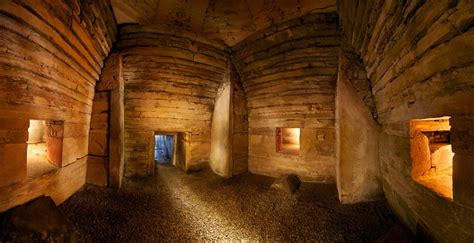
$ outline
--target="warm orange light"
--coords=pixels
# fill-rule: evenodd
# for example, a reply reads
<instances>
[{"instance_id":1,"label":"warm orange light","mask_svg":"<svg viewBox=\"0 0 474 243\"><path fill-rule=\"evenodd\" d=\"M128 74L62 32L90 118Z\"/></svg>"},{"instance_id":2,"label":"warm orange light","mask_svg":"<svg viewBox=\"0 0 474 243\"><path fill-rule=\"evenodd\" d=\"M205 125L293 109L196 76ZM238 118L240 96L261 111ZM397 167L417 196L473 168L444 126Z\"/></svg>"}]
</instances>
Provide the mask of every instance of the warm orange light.
<instances>
[{"instance_id":1,"label":"warm orange light","mask_svg":"<svg viewBox=\"0 0 474 243\"><path fill-rule=\"evenodd\" d=\"M44 121L40 120L30 120L30 124L28 130L28 143L44 143L45 141L45 125Z\"/></svg>"},{"instance_id":2,"label":"warm orange light","mask_svg":"<svg viewBox=\"0 0 474 243\"><path fill-rule=\"evenodd\" d=\"M30 120L30 125L28 129L27 162L27 177L32 178L42 175L51 171L56 170L56 168L61 166L62 154L62 122L58 121Z\"/></svg>"},{"instance_id":3,"label":"warm orange light","mask_svg":"<svg viewBox=\"0 0 474 243\"><path fill-rule=\"evenodd\" d=\"M286 144L300 145L300 128L283 128L283 142Z\"/></svg>"},{"instance_id":4,"label":"warm orange light","mask_svg":"<svg viewBox=\"0 0 474 243\"><path fill-rule=\"evenodd\" d=\"M410 153L412 162L412 178L417 182L446 198L453 199L452 178L452 163L454 154L451 146L449 117L440 117L438 118L433 118L412 120L410 126L410 133L411 137L410 141L411 149Z\"/></svg>"},{"instance_id":5,"label":"warm orange light","mask_svg":"<svg viewBox=\"0 0 474 243\"><path fill-rule=\"evenodd\" d=\"M291 154L299 154L300 148L300 128L277 128L277 152Z\"/></svg>"}]
</instances>

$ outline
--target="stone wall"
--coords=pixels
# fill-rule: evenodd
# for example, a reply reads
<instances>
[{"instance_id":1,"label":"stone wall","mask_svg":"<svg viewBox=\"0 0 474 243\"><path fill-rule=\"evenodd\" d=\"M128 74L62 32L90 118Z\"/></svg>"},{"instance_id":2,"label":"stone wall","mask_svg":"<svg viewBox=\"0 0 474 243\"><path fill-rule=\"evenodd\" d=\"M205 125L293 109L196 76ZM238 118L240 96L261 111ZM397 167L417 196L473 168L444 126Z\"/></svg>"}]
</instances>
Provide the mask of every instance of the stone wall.
<instances>
[{"instance_id":1,"label":"stone wall","mask_svg":"<svg viewBox=\"0 0 474 243\"><path fill-rule=\"evenodd\" d=\"M167 30L154 28L147 26L129 25L121 29L117 50L122 56L125 104L125 146L126 176L142 176L152 173L153 163L153 136L156 131L165 132L180 132L185 133L186 141L186 155L185 170L188 171L208 165L210 152L211 122L213 109L218 86L222 83L229 58L223 44L211 42L191 33L172 33Z\"/></svg>"},{"instance_id":2,"label":"stone wall","mask_svg":"<svg viewBox=\"0 0 474 243\"><path fill-rule=\"evenodd\" d=\"M100 186L104 186L108 185L108 161L109 151L108 147L109 143L109 130L110 108L110 92L104 91L106 92L96 92L94 98L89 137L89 145L87 165L87 176L86 181L88 183Z\"/></svg>"},{"instance_id":3,"label":"stone wall","mask_svg":"<svg viewBox=\"0 0 474 243\"><path fill-rule=\"evenodd\" d=\"M373 117L374 109L369 80L367 79L364 67L362 63L350 49L343 46L339 59L339 63L336 97L336 131L337 183L339 199L342 203L354 203L366 201L372 201L381 199L383 195L380 173L379 152L378 148L380 127Z\"/></svg>"},{"instance_id":4,"label":"stone wall","mask_svg":"<svg viewBox=\"0 0 474 243\"><path fill-rule=\"evenodd\" d=\"M218 89L216 97L212 119L211 138L210 164L210 168L217 174L224 177L228 177L232 176L232 152L231 137L232 139L231 130L231 118L232 120L231 109L232 104L231 93L232 85L229 79L228 81L222 83Z\"/></svg>"},{"instance_id":5,"label":"stone wall","mask_svg":"<svg viewBox=\"0 0 474 243\"><path fill-rule=\"evenodd\" d=\"M41 195L49 195L58 203L62 202L83 185L85 180L89 127L95 83L98 79L101 71L103 60L107 55L114 41L116 31L114 17L107 1L74 1L39 1L31 0L15 1L5 0L0 3L0 164L0 212ZM28 125L30 119L64 121L64 126L61 168L40 177L27 179L27 152Z\"/></svg>"},{"instance_id":6,"label":"stone wall","mask_svg":"<svg viewBox=\"0 0 474 243\"><path fill-rule=\"evenodd\" d=\"M229 62L224 81L220 86L217 93L212 120L211 141L211 149L210 166L213 171L217 174L224 177L232 177L233 175L245 172L248 168L248 134L247 107L245 94L238 75L233 65Z\"/></svg>"},{"instance_id":7,"label":"stone wall","mask_svg":"<svg viewBox=\"0 0 474 243\"><path fill-rule=\"evenodd\" d=\"M354 49L364 62L371 85L379 122L383 128L379 147L384 192L389 202L401 219L414 231L427 231L435 237L443 241L462 241L471 242L474 238L474 165L473 135L474 91L473 81L474 55L473 2L464 0L456 1L443 0L437 1L419 1L341 0L338 7L340 15L340 24L344 38ZM409 126L411 119L450 116L453 152L455 153L453 165L453 201L444 198L411 179L410 141Z\"/></svg>"},{"instance_id":8,"label":"stone wall","mask_svg":"<svg viewBox=\"0 0 474 243\"><path fill-rule=\"evenodd\" d=\"M96 92L94 98L89 141L89 154L88 161L87 182L92 184L104 186L106 185L117 188L120 187L124 169L124 85L122 72L122 55L115 53L108 56L105 62L99 81L96 86Z\"/></svg>"},{"instance_id":9,"label":"stone wall","mask_svg":"<svg viewBox=\"0 0 474 243\"><path fill-rule=\"evenodd\" d=\"M240 75L247 98L249 129L249 170L254 173L272 176L289 173L296 173L303 181L335 181L335 143L334 116L335 94L339 48L339 37L337 27L337 15L333 13L309 15L291 20L271 27L258 32L233 47L233 61ZM297 155L289 155L276 152L276 131L277 127L301 127L301 152Z\"/></svg>"},{"instance_id":10,"label":"stone wall","mask_svg":"<svg viewBox=\"0 0 474 243\"><path fill-rule=\"evenodd\" d=\"M239 76L233 65L230 69L230 76L232 87L232 108L231 106L232 118L231 122L232 130L232 135L231 139L232 149L232 164L233 168L232 169L233 175L239 174L248 171L248 119L247 102L246 95Z\"/></svg>"},{"instance_id":11,"label":"stone wall","mask_svg":"<svg viewBox=\"0 0 474 243\"><path fill-rule=\"evenodd\" d=\"M170 29L186 29L195 32L200 33L210 39L214 39L223 41L229 46L233 46L246 38L255 32L271 26L309 13L322 12L334 12L336 9L336 0L300 0L296 1L280 0L265 1L211 0L195 0L191 1L175 0L111 0L111 4L118 24L152 24L155 26L164 26Z\"/></svg>"}]
</instances>

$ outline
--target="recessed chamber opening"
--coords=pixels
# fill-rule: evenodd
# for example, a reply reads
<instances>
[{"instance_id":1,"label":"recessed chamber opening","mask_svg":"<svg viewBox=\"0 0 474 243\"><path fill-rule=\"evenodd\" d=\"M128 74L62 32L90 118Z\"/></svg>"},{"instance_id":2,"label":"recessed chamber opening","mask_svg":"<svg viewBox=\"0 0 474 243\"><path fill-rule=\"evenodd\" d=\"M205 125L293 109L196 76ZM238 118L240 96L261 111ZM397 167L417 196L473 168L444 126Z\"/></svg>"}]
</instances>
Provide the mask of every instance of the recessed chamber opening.
<instances>
[{"instance_id":1,"label":"recessed chamber opening","mask_svg":"<svg viewBox=\"0 0 474 243\"><path fill-rule=\"evenodd\" d=\"M412 174L412 178L417 182L444 197L452 200L453 196L452 164L454 154L452 151L450 126L449 122L450 116L436 118L416 119L411 121L410 128L411 139L410 142L411 146Z\"/></svg>"},{"instance_id":2,"label":"recessed chamber opening","mask_svg":"<svg viewBox=\"0 0 474 243\"><path fill-rule=\"evenodd\" d=\"M299 154L300 150L300 128L277 128L276 131L276 148L277 152L281 153L290 154Z\"/></svg>"},{"instance_id":3,"label":"recessed chamber opening","mask_svg":"<svg viewBox=\"0 0 474 243\"><path fill-rule=\"evenodd\" d=\"M155 162L158 164L174 164L175 152L175 137L174 135L162 134L155 134L154 139L155 143L154 150L154 154Z\"/></svg>"},{"instance_id":4,"label":"recessed chamber opening","mask_svg":"<svg viewBox=\"0 0 474 243\"><path fill-rule=\"evenodd\" d=\"M27 152L27 174L28 178L33 178L47 173L61 167L62 153L63 121L31 120L30 121L28 131Z\"/></svg>"}]
</instances>

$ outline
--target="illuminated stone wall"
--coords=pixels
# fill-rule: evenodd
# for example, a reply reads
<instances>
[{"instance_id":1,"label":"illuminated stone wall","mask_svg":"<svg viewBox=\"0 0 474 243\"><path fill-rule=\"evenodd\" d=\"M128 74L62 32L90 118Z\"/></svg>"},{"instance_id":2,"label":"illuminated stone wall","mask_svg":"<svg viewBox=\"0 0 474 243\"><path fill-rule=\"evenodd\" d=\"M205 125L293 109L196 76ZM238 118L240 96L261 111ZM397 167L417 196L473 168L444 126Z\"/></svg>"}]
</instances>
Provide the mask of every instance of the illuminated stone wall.
<instances>
[{"instance_id":1,"label":"illuminated stone wall","mask_svg":"<svg viewBox=\"0 0 474 243\"><path fill-rule=\"evenodd\" d=\"M239 78L232 64L229 63L224 80L217 92L212 121L211 140L211 146L210 167L215 173L225 177L229 177L247 171L248 165L248 132L247 107L245 94Z\"/></svg>"},{"instance_id":2,"label":"illuminated stone wall","mask_svg":"<svg viewBox=\"0 0 474 243\"><path fill-rule=\"evenodd\" d=\"M340 0L338 6L343 39L352 46L363 62L371 83L378 121L381 125L383 130L380 140L379 149L384 193L394 210L413 231L421 231L426 230L436 238L446 241L472 241L474 237L474 176L473 123L474 105L474 88L473 84L474 52L473 6L471 1L450 1L446 0L434 1L358 1ZM410 157L410 137L409 128L411 119L433 118L433 117L451 116L452 148L455 154L453 164L453 201L440 197L437 193L414 181L411 176L412 164Z\"/></svg>"},{"instance_id":3,"label":"illuminated stone wall","mask_svg":"<svg viewBox=\"0 0 474 243\"><path fill-rule=\"evenodd\" d=\"M231 94L232 85L230 81L222 83L217 92L212 121L211 140L210 163L211 169L217 174L226 177L230 177L232 174L232 159L231 155L232 151L231 138L231 128L232 124L231 121L232 117L231 112L232 101Z\"/></svg>"},{"instance_id":4,"label":"illuminated stone wall","mask_svg":"<svg viewBox=\"0 0 474 243\"><path fill-rule=\"evenodd\" d=\"M335 163L334 116L335 90L339 50L339 39L337 27L337 15L334 13L309 15L288 21L257 32L232 48L233 52L232 58L241 78L247 97L249 128L249 170L254 173L275 176L291 173L296 173L303 181L323 181L327 182L335 180ZM277 127L301 128L301 150L299 154L286 154L277 152L276 143L276 131Z\"/></svg>"},{"instance_id":5,"label":"illuminated stone wall","mask_svg":"<svg viewBox=\"0 0 474 243\"><path fill-rule=\"evenodd\" d=\"M374 117L375 113L375 109L373 102L370 83L366 75L362 61L353 52L350 47L343 46L339 58L339 65L336 95L336 151L337 163L336 174L339 199L341 203L355 203L365 201L372 201L381 199L383 195L380 170L379 153L379 134L381 130Z\"/></svg>"},{"instance_id":6,"label":"illuminated stone wall","mask_svg":"<svg viewBox=\"0 0 474 243\"><path fill-rule=\"evenodd\" d=\"M229 55L222 43L211 42L202 37L186 32L174 32L170 30L155 28L151 26L139 26L131 25L122 27L116 52L122 56L122 72L124 84L125 150L125 176L140 176L152 174L154 165L153 152L153 136L155 132L178 132L186 134L186 142L185 171L195 170L208 166L210 153L211 129L211 122L215 99L219 85L223 82L229 59Z\"/></svg>"},{"instance_id":7,"label":"illuminated stone wall","mask_svg":"<svg viewBox=\"0 0 474 243\"><path fill-rule=\"evenodd\" d=\"M110 0L117 20L117 24L151 24L155 26L160 26L169 29L180 29L200 33L207 38L222 41L229 46L233 46L256 32L282 22L310 13L334 12L336 9L336 0L305 0L291 1L285 0L263 1L219 0L195 0L191 1L177 0Z\"/></svg>"},{"instance_id":8,"label":"illuminated stone wall","mask_svg":"<svg viewBox=\"0 0 474 243\"><path fill-rule=\"evenodd\" d=\"M34 1L30 0L20 1L0 1L0 166L0 211L26 202L41 195L49 195L58 203L64 201L85 183L86 163L88 151L88 136L95 84L101 72L104 58L108 55L116 34L114 17L107 1L86 0L82 1ZM26 178L28 126L30 119L63 121L61 168L52 173L35 178Z\"/></svg>"}]
</instances>

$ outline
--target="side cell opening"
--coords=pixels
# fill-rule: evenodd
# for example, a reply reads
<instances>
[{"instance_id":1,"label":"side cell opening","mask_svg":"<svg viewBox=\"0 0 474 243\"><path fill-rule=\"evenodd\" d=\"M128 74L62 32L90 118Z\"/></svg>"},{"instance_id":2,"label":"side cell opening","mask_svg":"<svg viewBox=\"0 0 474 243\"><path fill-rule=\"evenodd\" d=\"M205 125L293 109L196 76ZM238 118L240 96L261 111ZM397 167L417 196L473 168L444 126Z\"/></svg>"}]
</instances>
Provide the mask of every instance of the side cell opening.
<instances>
[{"instance_id":1,"label":"side cell opening","mask_svg":"<svg viewBox=\"0 0 474 243\"><path fill-rule=\"evenodd\" d=\"M287 154L298 155L300 152L300 128L276 128L276 152L281 153Z\"/></svg>"},{"instance_id":2,"label":"side cell opening","mask_svg":"<svg viewBox=\"0 0 474 243\"><path fill-rule=\"evenodd\" d=\"M28 129L27 154L27 174L28 178L34 178L42 175L54 170L62 166L62 156L63 134L63 121L41 120L30 120Z\"/></svg>"},{"instance_id":3,"label":"side cell opening","mask_svg":"<svg viewBox=\"0 0 474 243\"><path fill-rule=\"evenodd\" d=\"M452 200L453 196L452 163L454 154L451 145L451 128L449 122L450 117L446 117L419 119L412 120L410 124L410 152L412 163L412 176L413 180L435 192L441 196Z\"/></svg>"}]
</instances>

